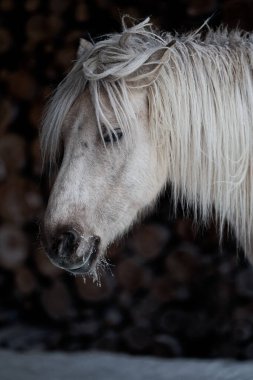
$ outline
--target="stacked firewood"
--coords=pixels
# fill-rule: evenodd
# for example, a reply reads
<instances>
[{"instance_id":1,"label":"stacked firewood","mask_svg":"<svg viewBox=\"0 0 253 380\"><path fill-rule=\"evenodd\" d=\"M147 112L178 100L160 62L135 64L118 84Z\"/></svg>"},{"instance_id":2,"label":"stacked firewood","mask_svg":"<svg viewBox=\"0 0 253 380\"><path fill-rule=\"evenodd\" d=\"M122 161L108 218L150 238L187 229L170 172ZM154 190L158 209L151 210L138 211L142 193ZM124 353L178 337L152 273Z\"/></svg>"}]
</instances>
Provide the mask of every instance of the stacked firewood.
<instances>
[{"instance_id":1,"label":"stacked firewood","mask_svg":"<svg viewBox=\"0 0 253 380\"><path fill-rule=\"evenodd\" d=\"M167 30L197 27L209 16L214 13L211 24L215 25L222 19L232 26L239 23L250 31L253 22L249 19L251 2L244 0L244 8L238 0L210 1L187 0L166 2L162 1L124 1L95 0L91 2L83 0L26 0L22 2L11 0L2 0L0 4L1 21L0 26L0 76L2 92L0 99L0 340L0 347L24 350L30 348L60 350L100 349L166 356L230 357L253 358L253 272L241 254L237 252L233 241L225 238L222 254L219 248L219 239L214 224L204 231L195 231L190 215L186 219L180 211L176 220L167 216L172 214L169 193L161 199L156 211L138 226L121 242L113 246L108 253L109 267L102 275L100 288L89 279L72 276L53 266L44 253L39 236L39 227L48 194L47 185L41 173L41 162L38 137L39 128L43 107L53 88L65 74L75 56L79 38L90 31L92 37L119 29L119 15L127 13L140 18L153 13L153 21L159 26Z\"/></svg>"}]
</instances>

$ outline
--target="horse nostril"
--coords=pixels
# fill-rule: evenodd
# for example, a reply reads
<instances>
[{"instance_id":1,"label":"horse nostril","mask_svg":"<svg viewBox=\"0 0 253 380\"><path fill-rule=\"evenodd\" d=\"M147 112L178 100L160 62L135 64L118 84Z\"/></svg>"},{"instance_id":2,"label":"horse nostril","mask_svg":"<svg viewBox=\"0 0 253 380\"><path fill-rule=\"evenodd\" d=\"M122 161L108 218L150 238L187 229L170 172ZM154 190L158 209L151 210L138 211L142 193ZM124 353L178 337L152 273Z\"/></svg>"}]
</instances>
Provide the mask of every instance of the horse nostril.
<instances>
[{"instance_id":1,"label":"horse nostril","mask_svg":"<svg viewBox=\"0 0 253 380\"><path fill-rule=\"evenodd\" d=\"M55 241L52 248L53 248L54 253L58 256L63 258L66 257L70 256L71 254L75 252L79 244L79 240L78 235L75 230L69 230L65 232L62 232L56 236Z\"/></svg>"},{"instance_id":2,"label":"horse nostril","mask_svg":"<svg viewBox=\"0 0 253 380\"><path fill-rule=\"evenodd\" d=\"M97 249L99 245L100 241L101 240L99 236L92 236L91 239L95 248Z\"/></svg>"},{"instance_id":3,"label":"horse nostril","mask_svg":"<svg viewBox=\"0 0 253 380\"><path fill-rule=\"evenodd\" d=\"M100 241L101 240L99 236L94 235L89 237L90 253L90 258L93 259L95 258L98 252L98 249Z\"/></svg>"}]
</instances>

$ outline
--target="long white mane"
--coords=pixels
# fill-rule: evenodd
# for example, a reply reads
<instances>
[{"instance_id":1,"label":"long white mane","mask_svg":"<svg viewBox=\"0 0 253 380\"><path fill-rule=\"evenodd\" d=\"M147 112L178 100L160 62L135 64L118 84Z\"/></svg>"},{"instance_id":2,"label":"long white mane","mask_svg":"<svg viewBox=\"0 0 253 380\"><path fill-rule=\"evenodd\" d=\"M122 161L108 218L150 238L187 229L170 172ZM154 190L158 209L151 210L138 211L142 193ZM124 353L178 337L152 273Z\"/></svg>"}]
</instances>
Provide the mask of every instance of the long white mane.
<instances>
[{"instance_id":1,"label":"long white mane","mask_svg":"<svg viewBox=\"0 0 253 380\"><path fill-rule=\"evenodd\" d=\"M58 87L50 103L44 120L42 132L42 147L44 158L53 163L57 158L57 151L60 144L62 125L70 108L88 86L96 112L99 129L102 121L110 129L110 122L106 119L100 95L101 91L107 94L120 128L130 137L134 128L138 128L131 104L131 87L144 87L148 94L150 129L153 141L157 148L161 167L168 171L168 182L172 185L175 203L180 199L193 207L195 216L207 220L214 206L215 214L222 229L226 219L231 224L243 248L249 253L252 247L253 199L253 167L252 163L253 121L253 83L252 76L253 54L253 35L237 30L229 32L224 28L213 31L208 29L181 35L166 33L160 33L154 30L148 19L129 28L123 22L123 29L122 33L108 35L79 57L69 74Z\"/></svg>"}]
</instances>

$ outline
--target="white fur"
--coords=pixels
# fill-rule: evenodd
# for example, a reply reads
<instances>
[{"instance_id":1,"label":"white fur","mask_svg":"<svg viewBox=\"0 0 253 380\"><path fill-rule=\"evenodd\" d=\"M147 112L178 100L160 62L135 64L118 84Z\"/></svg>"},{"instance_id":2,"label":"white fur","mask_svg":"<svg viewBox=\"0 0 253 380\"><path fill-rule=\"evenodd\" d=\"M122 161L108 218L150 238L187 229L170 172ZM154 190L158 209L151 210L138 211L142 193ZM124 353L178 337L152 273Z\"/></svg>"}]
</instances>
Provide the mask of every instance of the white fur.
<instances>
[{"instance_id":1,"label":"white fur","mask_svg":"<svg viewBox=\"0 0 253 380\"><path fill-rule=\"evenodd\" d=\"M85 235L95 232L102 238L102 250L129 227L141 211L152 205L166 183L172 184L175 206L180 199L194 208L195 217L205 222L212 214L213 207L222 232L224 223L228 221L245 251L250 255L252 250L253 190L252 144L253 140L253 86L252 75L253 53L253 35L236 30L229 33L225 28L215 31L198 32L181 35L155 32L147 19L129 28L123 23L123 32L111 35L82 52L73 68L55 92L47 111L42 131L42 147L44 158L52 164L57 161L57 153L63 129L68 138L63 136L66 153L53 189L45 219L49 229L67 219L82 226ZM123 132L123 140L109 147L96 145L96 133L103 134L102 128L112 131L119 126ZM80 150L79 141L85 137L93 148L89 153ZM86 125L81 135L76 131L78 122ZM123 165L124 171L122 176L120 170ZM85 212L79 212L82 206Z\"/></svg>"}]
</instances>

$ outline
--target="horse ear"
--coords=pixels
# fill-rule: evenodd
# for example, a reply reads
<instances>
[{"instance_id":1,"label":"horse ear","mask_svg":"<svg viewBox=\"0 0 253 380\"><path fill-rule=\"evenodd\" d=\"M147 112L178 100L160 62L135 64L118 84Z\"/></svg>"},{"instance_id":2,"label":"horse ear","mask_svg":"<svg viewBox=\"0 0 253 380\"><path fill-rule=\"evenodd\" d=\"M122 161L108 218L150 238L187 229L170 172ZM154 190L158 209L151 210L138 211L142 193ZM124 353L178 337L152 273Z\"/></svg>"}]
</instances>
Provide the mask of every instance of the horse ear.
<instances>
[{"instance_id":1,"label":"horse ear","mask_svg":"<svg viewBox=\"0 0 253 380\"><path fill-rule=\"evenodd\" d=\"M92 44L92 43L85 39L81 38L80 37L79 46L77 52L77 58L78 58L87 50L91 49L93 45Z\"/></svg>"},{"instance_id":2,"label":"horse ear","mask_svg":"<svg viewBox=\"0 0 253 380\"><path fill-rule=\"evenodd\" d=\"M137 70L134 74L129 76L128 81L130 85L137 81L138 82L138 86L142 86L144 87L148 86L156 80L164 63L168 62L169 56L169 49L170 45L167 45L162 48L151 55L149 59L145 62L145 65L142 65L140 69Z\"/></svg>"}]
</instances>

